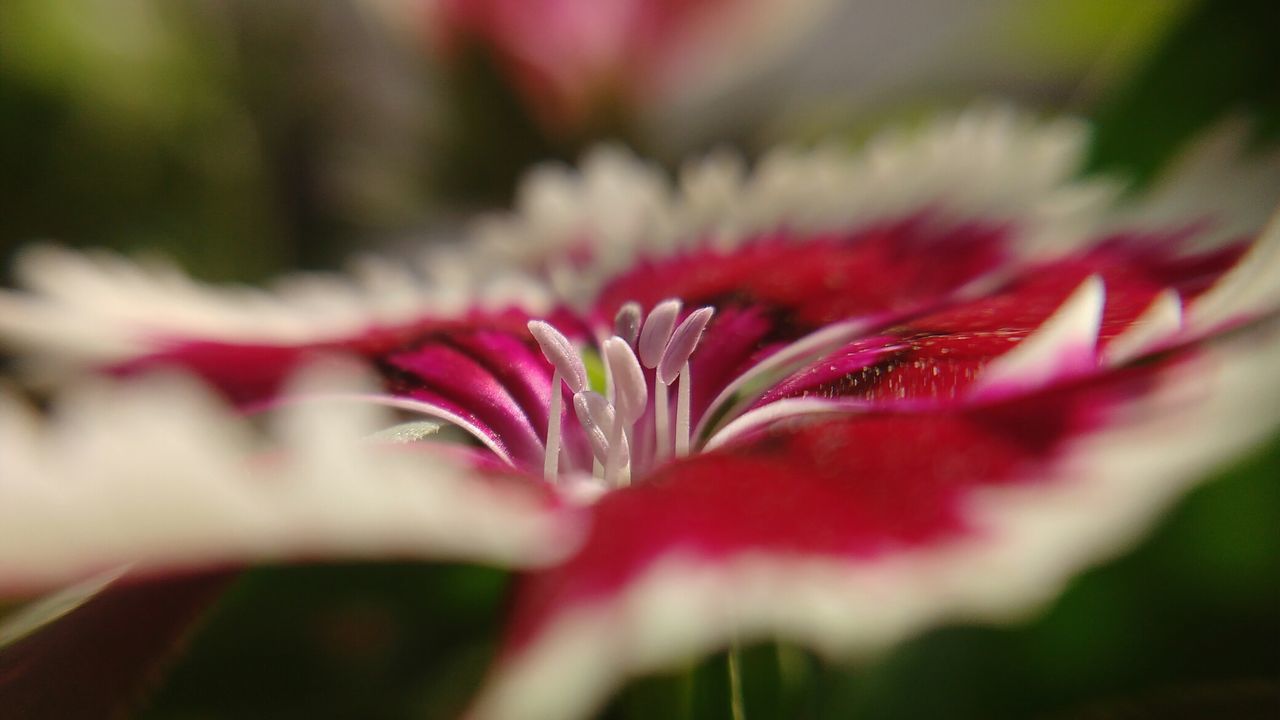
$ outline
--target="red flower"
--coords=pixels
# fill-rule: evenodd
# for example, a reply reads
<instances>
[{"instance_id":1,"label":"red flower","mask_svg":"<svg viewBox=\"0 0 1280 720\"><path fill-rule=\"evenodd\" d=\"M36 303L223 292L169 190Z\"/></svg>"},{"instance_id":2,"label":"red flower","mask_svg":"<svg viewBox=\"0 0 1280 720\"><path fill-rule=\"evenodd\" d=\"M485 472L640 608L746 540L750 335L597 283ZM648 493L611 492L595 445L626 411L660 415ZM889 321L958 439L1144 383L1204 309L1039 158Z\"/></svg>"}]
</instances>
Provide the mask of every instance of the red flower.
<instances>
[{"instance_id":1,"label":"red flower","mask_svg":"<svg viewBox=\"0 0 1280 720\"><path fill-rule=\"evenodd\" d=\"M489 222L475 247L431 254L425 265L437 284L411 281L392 266L369 266L364 290L296 286L280 300L201 289L164 272L58 254L33 258L30 275L41 295L5 297L8 335L121 376L174 366L198 373L242 409L291 412L280 454L267 457L238 435L246 422L169 390L117 389L52 426L12 422L4 444L34 448L6 469L3 529L75 522L85 532L0 551L5 587L35 587L129 560L141 569L323 555L457 555L524 564L504 650L474 711L477 717L567 718L587 715L622 679L742 640L774 635L833 654L874 651L944 618L1008 619L1035 608L1081 568L1117 551L1206 471L1267 435L1277 425L1279 340L1269 318L1277 305L1280 232L1239 233L1258 219L1239 206L1220 216L1183 203L1184 222L1154 210L1205 177L1203 163L1157 193L1146 211L1110 212L1111 185L1072 180L1081 135L1071 123L1039 127L999 110L978 111L874 142L860 157L830 150L768 156L750 176L724 157L688 168L674 189L643 165L610 150L590 158L582 175L547 169L528 186L520 215ZM382 384L375 392L308 388L282 396L282 382L315 355L337 352L360 359ZM470 433L474 445L437 443L420 424L399 428L409 445L354 442L380 423L365 416L371 403L419 411ZM102 478L71 489L46 487L56 475Z\"/></svg>"}]
</instances>

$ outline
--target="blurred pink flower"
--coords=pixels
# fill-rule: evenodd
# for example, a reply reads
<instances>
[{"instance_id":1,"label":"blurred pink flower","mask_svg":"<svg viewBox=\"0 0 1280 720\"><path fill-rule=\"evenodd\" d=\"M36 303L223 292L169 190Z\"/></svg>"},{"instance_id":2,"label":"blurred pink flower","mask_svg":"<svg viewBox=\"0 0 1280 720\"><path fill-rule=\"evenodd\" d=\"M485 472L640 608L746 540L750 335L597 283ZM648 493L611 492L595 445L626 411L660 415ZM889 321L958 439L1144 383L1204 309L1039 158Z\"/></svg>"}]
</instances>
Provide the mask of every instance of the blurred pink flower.
<instances>
[{"instance_id":1,"label":"blurred pink flower","mask_svg":"<svg viewBox=\"0 0 1280 720\"><path fill-rule=\"evenodd\" d=\"M435 0L427 5L431 32L446 55L476 44L494 53L503 70L540 118L552 129L572 129L613 104L627 110L656 103L681 88L713 80L717 75L750 69L780 43L784 43L806 26L826 3L819 0L780 2L773 0Z\"/></svg>"}]
</instances>

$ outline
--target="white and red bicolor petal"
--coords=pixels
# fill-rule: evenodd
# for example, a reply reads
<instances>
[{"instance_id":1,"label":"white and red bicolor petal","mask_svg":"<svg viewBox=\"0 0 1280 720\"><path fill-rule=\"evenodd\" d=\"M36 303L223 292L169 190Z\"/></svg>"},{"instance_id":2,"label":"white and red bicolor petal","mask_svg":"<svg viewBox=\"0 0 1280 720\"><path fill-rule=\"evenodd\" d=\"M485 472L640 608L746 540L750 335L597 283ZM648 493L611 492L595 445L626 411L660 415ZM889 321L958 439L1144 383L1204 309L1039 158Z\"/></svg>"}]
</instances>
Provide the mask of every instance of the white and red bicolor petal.
<instances>
[{"instance_id":1,"label":"white and red bicolor petal","mask_svg":"<svg viewBox=\"0 0 1280 720\"><path fill-rule=\"evenodd\" d=\"M594 506L592 531L579 551L562 564L529 575L519 584L506 645L473 717L535 720L585 717L625 678L657 670L737 642L776 637L840 656L876 651L930 624L953 619L990 620L1016 618L1052 597L1073 573L1121 550L1164 508L1216 464L1267 436L1280 414L1280 383L1272 370L1280 358L1280 335L1272 328L1209 346L1187 348L1145 365L1109 372L1033 393L926 412L879 412L782 423L760 435L668 465L647 482L606 495Z\"/></svg>"},{"instance_id":2,"label":"white and red bicolor petal","mask_svg":"<svg viewBox=\"0 0 1280 720\"><path fill-rule=\"evenodd\" d=\"M217 364L217 349L242 347L272 349L329 347L380 340L460 318L493 319L517 312L544 314L554 309L548 287L524 274L488 267L482 274L451 250L429 250L416 263L368 257L354 263L347 275L297 275L280 279L270 291L240 286L217 286L200 283L173 266L154 259L134 262L106 252L80 253L39 245L21 252L14 265L14 275L25 292L0 291L0 341L32 358L26 368L43 379L56 379L67 372L125 363L147 356L200 347L210 352L209 364Z\"/></svg>"},{"instance_id":3,"label":"white and red bicolor petal","mask_svg":"<svg viewBox=\"0 0 1280 720\"><path fill-rule=\"evenodd\" d=\"M108 375L135 376L166 369L186 371L201 378L244 411L257 411L275 404L287 378L320 355L340 353L366 362L381 379L381 387L362 396L364 400L438 418L466 430L508 464L540 463L544 449L542 434L548 422L551 372L526 326L527 316L515 310L500 314L478 315L469 321L424 321L393 329L371 329L360 335L324 343L281 345L196 341L179 342L166 349L103 368ZM574 463L588 456L584 440L576 435L566 438L565 448ZM582 328L570 319L560 323L579 335ZM570 399L572 391L560 389Z\"/></svg>"},{"instance_id":4,"label":"white and red bicolor petal","mask_svg":"<svg viewBox=\"0 0 1280 720\"><path fill-rule=\"evenodd\" d=\"M756 403L757 407L788 398L848 398L874 402L950 400L972 391L990 365L999 361L1034 334L1045 335L1043 327L1074 297L1080 297L1073 311L1080 329L1066 334L1083 335L1070 349L1054 339L1045 353L1021 359L1023 375L1033 372L1035 363L1062 364L1068 354L1075 358L1072 368L1051 368L1042 380L1053 381L1055 375L1090 369L1116 338L1153 321L1152 306L1163 299L1154 312L1167 314L1170 295L1191 306L1220 280L1227 281L1242 262L1245 247L1238 243L1198 253L1178 254L1177 247L1157 237L1106 238L1082 254L1028 267L1003 285L975 298L950 301L931 311L904 319L868 333L775 384ZM1266 308L1255 308L1243 317L1257 317Z\"/></svg>"},{"instance_id":5,"label":"white and red bicolor petal","mask_svg":"<svg viewBox=\"0 0 1280 720\"><path fill-rule=\"evenodd\" d=\"M430 251L418 263L366 260L348 278L305 276L283 282L276 293L202 286L170 267L48 250L27 253L17 266L17 278L33 293L0 295L0 339L38 354L31 366L47 374L70 364L100 366L189 345L270 347L327 345L419 323L515 306L537 315L552 309L554 296L609 318L625 301L640 300L647 307L666 296L716 308L720 321L729 316L730 304L780 314L761 341L793 340L828 322L869 314L920 311L1028 258L1061 257L1085 248L1092 228L1106 224L1112 184L1075 179L1086 133L1077 122L1042 123L1003 107L977 107L911 131L890 131L872 139L861 153L833 147L770 152L749 175L720 155L692 165L674 185L658 170L612 147L590 154L579 173L552 166L533 172L521 190L518 214L485 222L463 249Z\"/></svg>"},{"instance_id":6,"label":"white and red bicolor petal","mask_svg":"<svg viewBox=\"0 0 1280 720\"><path fill-rule=\"evenodd\" d=\"M516 213L485 219L477 230L474 263L547 271L560 296L582 307L593 306L611 279L638 266L688 254L717 262L736 247L772 240L801 246L787 251L767 247L773 262L756 255L757 266L770 273L789 262L809 268L811 277L823 279L822 268L802 257L805 244L812 240L837 241L852 234L894 227L925 215L930 221L903 240L935 261L920 271L920 258L910 266L912 282L943 282L1005 254L1038 256L1069 251L1089 236L1117 195L1115 183L1077 178L1087 137L1082 123L1066 120L1046 124L1006 107L985 106L943 117L923 127L880 133L859 153L834 144L812 149L783 148L767 154L749 174L738 159L719 153L688 165L675 185L659 169L611 146L588 154L578 172L552 165L533 172L520 189ZM636 288L604 293L603 310L611 313L624 301L635 299L647 307L665 297L680 297L690 304L720 305L674 288L652 298L642 282ZM945 234L1003 235L1009 229L1016 243L987 245L997 256L956 253ZM887 274L863 292L853 287L852 307L886 294L884 282L901 290L911 283L892 284ZM840 261L857 269L894 268L894 255L882 258L853 255ZM688 273L676 268L675 282L691 282ZM702 263L714 279L724 275Z\"/></svg>"},{"instance_id":7,"label":"white and red bicolor petal","mask_svg":"<svg viewBox=\"0 0 1280 720\"><path fill-rule=\"evenodd\" d=\"M0 596L22 596L125 565L135 574L322 559L451 558L515 566L553 561L577 536L571 516L545 487L498 474L477 474L473 458L462 451L423 443L389 444L370 436L396 422L373 403L345 402L339 406L315 398L361 395L365 388L316 370L294 388L300 401L284 403L270 415L271 432L263 439L250 421L187 379L161 375L123 383L100 383L64 394L50 418L39 416L9 394L0 402Z\"/></svg>"}]
</instances>

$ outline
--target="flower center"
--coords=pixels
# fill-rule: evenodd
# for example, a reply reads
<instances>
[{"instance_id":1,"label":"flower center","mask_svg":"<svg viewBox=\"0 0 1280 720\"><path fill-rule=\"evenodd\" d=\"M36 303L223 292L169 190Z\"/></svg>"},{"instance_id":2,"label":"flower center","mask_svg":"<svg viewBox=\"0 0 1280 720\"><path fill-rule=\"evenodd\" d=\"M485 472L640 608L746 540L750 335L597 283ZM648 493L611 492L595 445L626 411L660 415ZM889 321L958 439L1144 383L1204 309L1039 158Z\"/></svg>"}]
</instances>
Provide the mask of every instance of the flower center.
<instances>
[{"instance_id":1,"label":"flower center","mask_svg":"<svg viewBox=\"0 0 1280 720\"><path fill-rule=\"evenodd\" d=\"M707 306L691 312L677 325L682 309L681 301L672 299L656 304L645 317L639 304L629 301L617 313L612 334L599 344L607 382L603 395L589 388L588 375L578 350L569 339L545 321L531 321L528 326L543 354L554 367L543 475L552 483L559 477L561 462L563 398L561 382L572 392L574 413L591 449L594 460L591 473L613 489L630 483L632 470L638 463L633 451L638 433L649 429L643 419L651 415L653 433L646 465L657 463L673 455L682 456L690 451L690 413L691 383L689 362L715 310ZM669 388L676 385L676 407L673 420L669 405ZM648 402L652 387L652 409Z\"/></svg>"}]
</instances>

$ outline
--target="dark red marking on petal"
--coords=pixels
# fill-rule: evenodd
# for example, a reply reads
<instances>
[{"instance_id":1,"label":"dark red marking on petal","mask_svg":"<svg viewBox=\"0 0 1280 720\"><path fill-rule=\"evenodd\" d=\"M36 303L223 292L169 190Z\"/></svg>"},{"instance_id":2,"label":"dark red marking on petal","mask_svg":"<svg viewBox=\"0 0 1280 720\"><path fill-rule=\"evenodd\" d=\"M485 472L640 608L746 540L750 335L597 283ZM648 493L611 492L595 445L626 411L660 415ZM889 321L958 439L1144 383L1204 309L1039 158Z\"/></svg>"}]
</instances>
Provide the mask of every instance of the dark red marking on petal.
<instances>
[{"instance_id":1,"label":"dark red marking on petal","mask_svg":"<svg viewBox=\"0 0 1280 720\"><path fill-rule=\"evenodd\" d=\"M913 310L933 303L1005 262L1009 232L1006 228L975 223L941 224L923 216L854 230L846 233L797 238L787 231L763 236L730 250L699 249L674 257L641 262L632 270L612 280L603 291L596 309L609 319L623 303L634 299L647 309L668 296L681 298L687 306L713 305L720 309L734 305L763 309L775 316L775 340L795 339L818 327L847 318Z\"/></svg>"},{"instance_id":2,"label":"dark red marking on petal","mask_svg":"<svg viewBox=\"0 0 1280 720\"><path fill-rule=\"evenodd\" d=\"M1107 290L1099 341L1104 345L1129 327L1164 289L1171 288L1191 302L1238 260L1244 248L1233 246L1202 254L1180 255L1162 238L1116 237L1103 240L1087 253L1031 268L1000 290L978 299L954 304L887 329L882 334L857 341L779 383L761 398L758 405L789 397L844 397L880 401L954 398L972 382L990 361L1009 351L1043 323L1088 276L1100 274Z\"/></svg>"},{"instance_id":3,"label":"dark red marking on petal","mask_svg":"<svg viewBox=\"0 0 1280 720\"><path fill-rule=\"evenodd\" d=\"M207 606L225 589L233 574L223 572L140 581L120 580L66 616L0 650L0 705L6 718L58 718L62 720L93 720L118 716L132 706L160 676L166 663L179 649Z\"/></svg>"},{"instance_id":4,"label":"dark red marking on petal","mask_svg":"<svg viewBox=\"0 0 1280 720\"><path fill-rule=\"evenodd\" d=\"M922 414L867 414L779 424L767 432L729 448L673 462L636 485L606 495L593 509L595 516L588 538L578 553L560 566L525 577L518 590L507 651L518 652L560 615L618 593L660 559L674 555L700 557L711 565L748 552L801 559L821 557L857 564L910 549L939 545L978 531L965 519L965 499L980 488L1043 482L1060 459L1066 442L1102 425L1114 404L1148 391L1156 368L1145 366L992 405Z\"/></svg>"}]
</instances>

